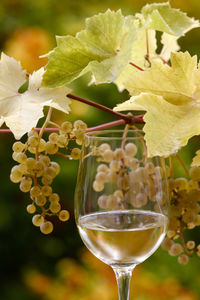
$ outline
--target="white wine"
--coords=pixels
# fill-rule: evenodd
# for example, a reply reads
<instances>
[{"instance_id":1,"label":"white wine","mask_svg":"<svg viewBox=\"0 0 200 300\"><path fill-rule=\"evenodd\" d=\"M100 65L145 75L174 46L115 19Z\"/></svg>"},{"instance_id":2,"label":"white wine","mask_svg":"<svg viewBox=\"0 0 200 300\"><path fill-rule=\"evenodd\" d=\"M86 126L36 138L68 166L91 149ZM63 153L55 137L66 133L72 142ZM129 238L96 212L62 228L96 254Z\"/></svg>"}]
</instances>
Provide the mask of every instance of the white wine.
<instances>
[{"instance_id":1,"label":"white wine","mask_svg":"<svg viewBox=\"0 0 200 300\"><path fill-rule=\"evenodd\" d=\"M80 217L78 223L79 232L83 241L89 250L98 258L107 264L112 265L118 264L125 265L138 264L142 262L155 252L163 240L165 234L167 222L167 218L162 214L149 211L135 210L114 210L116 211L97 212Z\"/></svg>"}]
</instances>

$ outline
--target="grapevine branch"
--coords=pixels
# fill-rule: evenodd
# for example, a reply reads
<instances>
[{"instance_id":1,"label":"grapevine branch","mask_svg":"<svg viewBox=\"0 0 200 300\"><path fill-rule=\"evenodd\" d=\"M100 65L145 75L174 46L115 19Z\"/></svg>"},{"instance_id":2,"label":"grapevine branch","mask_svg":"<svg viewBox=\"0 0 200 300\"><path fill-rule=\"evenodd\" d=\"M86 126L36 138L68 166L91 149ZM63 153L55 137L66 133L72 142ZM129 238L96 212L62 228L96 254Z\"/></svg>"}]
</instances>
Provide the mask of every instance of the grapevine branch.
<instances>
[{"instance_id":1,"label":"grapevine branch","mask_svg":"<svg viewBox=\"0 0 200 300\"><path fill-rule=\"evenodd\" d=\"M88 132L94 131L101 130L111 127L117 126L123 124L125 124L126 123L124 119L121 119L119 120L107 123L102 124L97 126L88 128L87 131Z\"/></svg>"},{"instance_id":2,"label":"grapevine branch","mask_svg":"<svg viewBox=\"0 0 200 300\"><path fill-rule=\"evenodd\" d=\"M144 71L144 69L138 66L132 62L129 63L129 64L141 71Z\"/></svg>"},{"instance_id":3,"label":"grapevine branch","mask_svg":"<svg viewBox=\"0 0 200 300\"><path fill-rule=\"evenodd\" d=\"M127 124L131 125L136 124L144 124L143 115L140 115L134 116L130 113L126 115L119 112L116 112L109 108L105 106L92 101L72 94L67 94L67 97L81 102L97 108L104 111L109 113L121 119L119 119L119 120L102 124L94 127L88 128L87 132L88 131L93 131L105 129L110 127L117 126L123 124ZM50 108L49 113L49 117L47 114L47 118L45 122L42 127L43 128L35 128L33 129L37 131L40 133L40 137L44 132L58 132L60 129L58 125L50 120L50 118L52 110ZM0 129L0 133L11 133L13 132L9 129ZM54 128L46 128L47 124L51 124L52 125L56 127Z\"/></svg>"},{"instance_id":4,"label":"grapevine branch","mask_svg":"<svg viewBox=\"0 0 200 300\"><path fill-rule=\"evenodd\" d=\"M88 128L87 131L87 132L92 131L102 130L108 128L124 124L126 124L126 121L123 119L119 119L119 120L106 123L93 127ZM144 124L143 117L143 115L139 115L134 117L134 123L143 124ZM59 127L53 128L49 128L51 127L43 129L43 132L59 132ZM11 133L13 132L9 129L0 129L0 133ZM41 128L34 128L34 130L40 132ZM47 122L50 124L52 124L52 122Z\"/></svg>"},{"instance_id":5,"label":"grapevine branch","mask_svg":"<svg viewBox=\"0 0 200 300\"><path fill-rule=\"evenodd\" d=\"M72 94L68 94L67 97L71 99L76 100L89 105L97 108L104 111L109 113L119 118L124 120L126 123L131 124L135 123L134 116L130 115L127 115L114 111L111 109L107 107L92 101L78 96Z\"/></svg>"}]
</instances>

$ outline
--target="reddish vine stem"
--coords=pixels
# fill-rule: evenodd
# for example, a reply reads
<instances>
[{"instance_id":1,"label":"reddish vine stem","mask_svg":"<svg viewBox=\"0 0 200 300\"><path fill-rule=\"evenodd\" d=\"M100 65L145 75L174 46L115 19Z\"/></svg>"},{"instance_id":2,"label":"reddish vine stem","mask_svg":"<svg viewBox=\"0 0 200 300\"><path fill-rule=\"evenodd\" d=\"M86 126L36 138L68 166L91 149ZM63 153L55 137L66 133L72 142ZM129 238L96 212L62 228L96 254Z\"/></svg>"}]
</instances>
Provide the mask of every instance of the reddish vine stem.
<instances>
[{"instance_id":1,"label":"reddish vine stem","mask_svg":"<svg viewBox=\"0 0 200 300\"><path fill-rule=\"evenodd\" d=\"M105 106L92 101L72 94L67 94L67 97L71 99L76 100L89 105L104 111L109 113L121 119L125 120L126 123L132 124L134 121L134 117L129 115L129 116L123 114L118 112L114 111L111 109Z\"/></svg>"},{"instance_id":2,"label":"reddish vine stem","mask_svg":"<svg viewBox=\"0 0 200 300\"><path fill-rule=\"evenodd\" d=\"M147 28L146 33L146 45L147 53L145 57L146 61L148 62L150 67L151 67L150 55L149 46L149 45L148 30Z\"/></svg>"},{"instance_id":3,"label":"reddish vine stem","mask_svg":"<svg viewBox=\"0 0 200 300\"><path fill-rule=\"evenodd\" d=\"M93 127L87 129L87 131L93 131L105 129L110 127L117 126L123 124L124 124L127 122L123 119L121 119L119 120L106 123ZM140 124L144 124L143 117L143 115L137 115L139 116L134 116L133 119L134 123ZM59 128L46 128L45 127L44 132L59 132ZM0 129L0 133L11 133L13 132L9 129ZM39 132L40 132L41 128L35 128L33 129Z\"/></svg>"},{"instance_id":4,"label":"reddish vine stem","mask_svg":"<svg viewBox=\"0 0 200 300\"><path fill-rule=\"evenodd\" d=\"M132 62L129 62L129 64L141 71L144 71L144 69L138 66Z\"/></svg>"},{"instance_id":5,"label":"reddish vine stem","mask_svg":"<svg viewBox=\"0 0 200 300\"><path fill-rule=\"evenodd\" d=\"M163 63L168 65L169 67L170 65L162 56L158 55L157 55L158 58L162 60Z\"/></svg>"},{"instance_id":6,"label":"reddish vine stem","mask_svg":"<svg viewBox=\"0 0 200 300\"><path fill-rule=\"evenodd\" d=\"M101 130L111 127L117 126L123 124L127 123L124 121L126 120L121 119L119 120L103 124L93 127L87 129L87 133L88 132L94 131Z\"/></svg>"}]
</instances>

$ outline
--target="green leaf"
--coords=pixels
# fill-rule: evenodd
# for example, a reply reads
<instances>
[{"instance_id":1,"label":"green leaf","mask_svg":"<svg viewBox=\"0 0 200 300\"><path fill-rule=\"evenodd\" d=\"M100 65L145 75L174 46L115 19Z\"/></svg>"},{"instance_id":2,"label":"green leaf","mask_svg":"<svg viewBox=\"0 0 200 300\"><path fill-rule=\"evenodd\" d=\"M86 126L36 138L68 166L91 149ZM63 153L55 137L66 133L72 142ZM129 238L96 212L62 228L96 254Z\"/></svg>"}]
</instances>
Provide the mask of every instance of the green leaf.
<instances>
[{"instance_id":1,"label":"green leaf","mask_svg":"<svg viewBox=\"0 0 200 300\"><path fill-rule=\"evenodd\" d=\"M131 58L133 44L137 38L135 23L130 21L122 15L120 10L116 12L108 10L104 13L101 13L86 20L86 29L78 33L75 37L67 36L57 38L57 47L48 54L49 60L43 82L45 85L53 87L62 85L70 82L88 72L92 73L93 82L97 84L101 83L114 81L119 75L123 67L128 64Z\"/></svg>"},{"instance_id":2,"label":"green leaf","mask_svg":"<svg viewBox=\"0 0 200 300\"><path fill-rule=\"evenodd\" d=\"M187 144L188 141L192 136L200 134L200 102L192 102L182 105L175 105L170 103L160 96L145 93L141 93L140 95L133 97L129 100L117 106L114 110L118 111L131 110L142 110L146 111L144 118L145 124L144 128L145 138L147 144L148 156L150 157L158 155L159 156L167 156L178 151L178 149Z\"/></svg>"},{"instance_id":3,"label":"green leaf","mask_svg":"<svg viewBox=\"0 0 200 300\"><path fill-rule=\"evenodd\" d=\"M184 35L187 31L191 30L192 28L199 27L199 22L189 17L183 12L182 13L179 9L175 9L170 6L169 2L165 2L167 3L162 3L148 4L143 8L141 12L144 17L149 23L148 25L147 23L148 28L160 31L165 32L172 35L180 36Z\"/></svg>"},{"instance_id":4,"label":"green leaf","mask_svg":"<svg viewBox=\"0 0 200 300\"><path fill-rule=\"evenodd\" d=\"M196 98L195 92L198 88L198 84L196 83L197 69L197 56L191 57L188 52L182 53L183 52L171 53L171 66L165 64L161 61L156 60L152 62L152 67L143 71L135 70L135 76L129 78L125 84L125 86L131 95L136 95L142 92L146 92L154 94L163 96L167 101L173 104L181 105L187 102L194 101Z\"/></svg>"}]
</instances>

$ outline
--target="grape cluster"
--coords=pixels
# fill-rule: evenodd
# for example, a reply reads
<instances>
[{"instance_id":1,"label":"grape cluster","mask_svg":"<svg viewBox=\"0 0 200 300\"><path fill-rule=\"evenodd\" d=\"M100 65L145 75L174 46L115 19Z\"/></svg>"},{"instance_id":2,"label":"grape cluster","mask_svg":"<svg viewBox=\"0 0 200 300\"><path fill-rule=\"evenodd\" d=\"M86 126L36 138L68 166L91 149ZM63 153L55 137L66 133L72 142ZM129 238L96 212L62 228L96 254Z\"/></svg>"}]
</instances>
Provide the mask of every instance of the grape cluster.
<instances>
[{"instance_id":1,"label":"grape cluster","mask_svg":"<svg viewBox=\"0 0 200 300\"><path fill-rule=\"evenodd\" d=\"M93 184L93 189L97 192L107 191L107 188L110 182L113 188L113 193L101 193L98 199L98 204L101 209L118 209L130 207L139 208L146 206L149 200L156 205L159 199L161 203L164 196L160 187L162 183L162 171L160 167L155 165L151 162L139 160L136 156L138 150L136 144L129 142L122 147L116 148L113 151L108 143L102 143L95 152L97 159L100 163L97 168L97 172Z\"/></svg>"},{"instance_id":2,"label":"grape cluster","mask_svg":"<svg viewBox=\"0 0 200 300\"><path fill-rule=\"evenodd\" d=\"M50 160L50 155L58 154L76 160L80 158L81 151L78 147L74 147L74 143L78 145L82 144L87 126L83 121L78 120L73 123L66 121L60 127L58 133L54 132L50 134L46 142L34 129L28 133L28 137L25 143L18 141L13 144L13 158L18 164L12 168L10 176L11 181L15 183L19 183L20 190L25 193L30 193L31 202L27 207L27 212L31 214L35 214L32 219L33 225L40 227L41 233L48 234L53 231L53 223L47 219L55 214L62 222L69 220L69 211L61 209L60 198L58 194L53 192L51 185L54 179L60 171L60 167L58 163ZM60 148L67 153L59 153L59 148ZM40 213L36 212L39 210Z\"/></svg>"},{"instance_id":3,"label":"grape cluster","mask_svg":"<svg viewBox=\"0 0 200 300\"><path fill-rule=\"evenodd\" d=\"M170 255L174 256L178 256L178 262L181 264L187 264L189 259L195 252L200 257L200 245L196 246L194 241L185 242L183 235L183 231L186 229L193 229L197 226L200 226L200 167L191 167L189 171L190 179L183 178L169 179L169 187L171 196L170 215L170 220L167 233L167 236L162 245L164 249L168 251Z\"/></svg>"}]
</instances>

